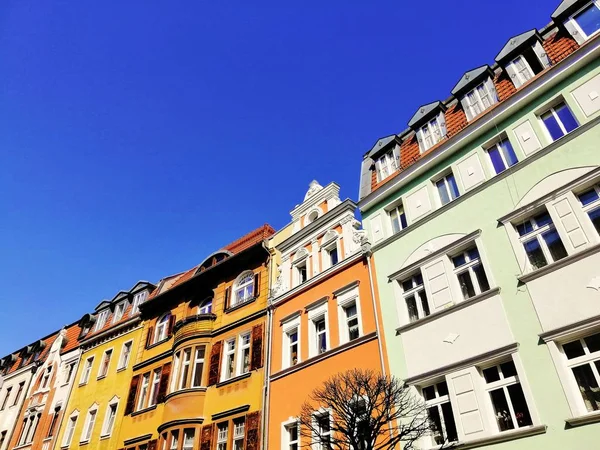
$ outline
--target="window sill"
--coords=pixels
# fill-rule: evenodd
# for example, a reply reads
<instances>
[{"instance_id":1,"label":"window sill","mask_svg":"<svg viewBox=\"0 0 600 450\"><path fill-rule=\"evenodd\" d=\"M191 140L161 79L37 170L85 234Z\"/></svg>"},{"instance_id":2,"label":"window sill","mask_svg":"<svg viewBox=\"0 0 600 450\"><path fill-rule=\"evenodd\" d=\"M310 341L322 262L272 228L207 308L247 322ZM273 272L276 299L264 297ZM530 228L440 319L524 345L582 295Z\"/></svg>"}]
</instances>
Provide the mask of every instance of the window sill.
<instances>
[{"instance_id":1,"label":"window sill","mask_svg":"<svg viewBox=\"0 0 600 450\"><path fill-rule=\"evenodd\" d=\"M95 379L98 381L106 378L106 376L108 375L104 374L106 375L99 376Z\"/></svg>"},{"instance_id":2,"label":"window sill","mask_svg":"<svg viewBox=\"0 0 600 450\"><path fill-rule=\"evenodd\" d=\"M88 384L87 380L86 382L83 382L79 383L78 387L82 387Z\"/></svg>"},{"instance_id":3,"label":"window sill","mask_svg":"<svg viewBox=\"0 0 600 450\"><path fill-rule=\"evenodd\" d=\"M547 429L547 425L538 425L516 430L504 432L487 437L458 443L454 448L461 449L461 450L499 443L507 441L546 433Z\"/></svg>"},{"instance_id":4,"label":"window sill","mask_svg":"<svg viewBox=\"0 0 600 450\"><path fill-rule=\"evenodd\" d=\"M569 418L565 420L569 427L575 427L589 424L591 423L600 422L600 411L596 411L594 412Z\"/></svg>"},{"instance_id":5,"label":"window sill","mask_svg":"<svg viewBox=\"0 0 600 450\"><path fill-rule=\"evenodd\" d=\"M237 382L250 377L252 373L253 372L249 372L244 374L236 376L226 380L224 380L216 384L216 387L220 387Z\"/></svg>"},{"instance_id":6,"label":"window sill","mask_svg":"<svg viewBox=\"0 0 600 450\"><path fill-rule=\"evenodd\" d=\"M586 249L566 257L558 261L554 262L532 272L520 276L518 279L521 283L526 283L553 272L596 253L600 252L600 243L595 245L591 246Z\"/></svg>"},{"instance_id":7,"label":"window sill","mask_svg":"<svg viewBox=\"0 0 600 450\"><path fill-rule=\"evenodd\" d=\"M101 435L100 438L101 442L103 440L106 440L110 438L111 436L111 434L104 434L106 435Z\"/></svg>"},{"instance_id":8,"label":"window sill","mask_svg":"<svg viewBox=\"0 0 600 450\"><path fill-rule=\"evenodd\" d=\"M257 300L257 296L243 302L227 308L223 312L228 313L236 311L247 305L251 304Z\"/></svg>"},{"instance_id":9,"label":"window sill","mask_svg":"<svg viewBox=\"0 0 600 450\"><path fill-rule=\"evenodd\" d=\"M151 349L160 345L166 342L171 339L172 336L167 336L167 337L150 345L146 347L146 350Z\"/></svg>"},{"instance_id":10,"label":"window sill","mask_svg":"<svg viewBox=\"0 0 600 450\"><path fill-rule=\"evenodd\" d=\"M118 368L116 371L116 373L122 372L123 371L127 369L127 366L123 366L125 367Z\"/></svg>"},{"instance_id":11,"label":"window sill","mask_svg":"<svg viewBox=\"0 0 600 450\"><path fill-rule=\"evenodd\" d=\"M131 413L131 417L136 417L134 416L140 415L154 410L158 407L157 406L156 404L151 406Z\"/></svg>"},{"instance_id":12,"label":"window sill","mask_svg":"<svg viewBox=\"0 0 600 450\"><path fill-rule=\"evenodd\" d=\"M396 336L425 324L436 320L444 316L460 310L474 304L500 294L500 288L496 287L473 297L467 300L464 300L453 304L440 311L435 312L419 320L401 326L396 329Z\"/></svg>"},{"instance_id":13,"label":"window sill","mask_svg":"<svg viewBox=\"0 0 600 450\"><path fill-rule=\"evenodd\" d=\"M81 446L88 445L90 441L88 440L84 441L80 441L79 444Z\"/></svg>"},{"instance_id":14,"label":"window sill","mask_svg":"<svg viewBox=\"0 0 600 450\"><path fill-rule=\"evenodd\" d=\"M168 394L164 397L165 402L174 397L185 394L202 393L206 392L207 388L205 387L192 387L194 388L179 389L181 390L174 391Z\"/></svg>"}]
</instances>

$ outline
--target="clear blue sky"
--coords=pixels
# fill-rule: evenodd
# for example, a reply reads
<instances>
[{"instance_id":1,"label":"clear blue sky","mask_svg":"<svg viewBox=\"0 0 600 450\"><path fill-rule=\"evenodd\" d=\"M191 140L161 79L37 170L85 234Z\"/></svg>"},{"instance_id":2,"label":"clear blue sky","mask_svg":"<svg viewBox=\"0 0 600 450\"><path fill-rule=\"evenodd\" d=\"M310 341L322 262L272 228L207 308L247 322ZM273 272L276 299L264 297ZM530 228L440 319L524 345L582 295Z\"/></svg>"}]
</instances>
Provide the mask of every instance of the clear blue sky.
<instances>
[{"instance_id":1,"label":"clear blue sky","mask_svg":"<svg viewBox=\"0 0 600 450\"><path fill-rule=\"evenodd\" d=\"M466 70L490 62L509 37L529 29L546 25L559 0L447 1L434 0L429 2L332 0L315 2L102 1L96 2L4 0L0 12L0 357L81 317L104 299L132 286L139 278L151 281L196 265L210 252L268 221L277 229L288 222L290 210L300 201L313 177L324 184L334 180L342 186L342 196L357 199L360 159L378 137L401 131L420 104L447 97L454 84Z\"/></svg>"}]
</instances>

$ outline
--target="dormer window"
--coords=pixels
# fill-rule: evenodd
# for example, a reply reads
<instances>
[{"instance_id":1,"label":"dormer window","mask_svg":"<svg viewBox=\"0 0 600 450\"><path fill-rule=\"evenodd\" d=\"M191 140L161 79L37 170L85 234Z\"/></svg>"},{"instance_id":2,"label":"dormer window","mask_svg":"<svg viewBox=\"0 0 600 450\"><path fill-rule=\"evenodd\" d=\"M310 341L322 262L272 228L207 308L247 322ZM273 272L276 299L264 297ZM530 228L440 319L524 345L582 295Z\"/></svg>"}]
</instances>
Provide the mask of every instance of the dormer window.
<instances>
[{"instance_id":1,"label":"dormer window","mask_svg":"<svg viewBox=\"0 0 600 450\"><path fill-rule=\"evenodd\" d=\"M471 117L475 117L490 107L493 103L492 99L492 95L487 87L486 83L482 83L466 94L467 101L470 112Z\"/></svg>"},{"instance_id":2,"label":"dormer window","mask_svg":"<svg viewBox=\"0 0 600 450\"><path fill-rule=\"evenodd\" d=\"M441 140L442 136L442 132L441 127L438 121L438 118L434 118L427 123L421 127L422 141L422 151L425 151L432 147Z\"/></svg>"},{"instance_id":3,"label":"dormer window","mask_svg":"<svg viewBox=\"0 0 600 450\"><path fill-rule=\"evenodd\" d=\"M116 323L122 319L125 311L125 306L126 306L125 302L122 302L116 306L114 314L112 324Z\"/></svg>"},{"instance_id":4,"label":"dormer window","mask_svg":"<svg viewBox=\"0 0 600 450\"><path fill-rule=\"evenodd\" d=\"M570 19L576 29L585 39L589 39L600 31L600 1L594 0L583 8L574 14Z\"/></svg>"},{"instance_id":5,"label":"dormer window","mask_svg":"<svg viewBox=\"0 0 600 450\"><path fill-rule=\"evenodd\" d=\"M519 86L525 83L532 78L533 78L534 74L529 64L526 59L522 56L517 56L510 64L514 71L515 77L515 81L518 81Z\"/></svg>"},{"instance_id":6,"label":"dormer window","mask_svg":"<svg viewBox=\"0 0 600 450\"><path fill-rule=\"evenodd\" d=\"M398 170L399 166L398 162L398 158L395 153L394 150L390 150L383 155L377 160L376 164L377 174L377 178L378 182L380 182L388 177Z\"/></svg>"},{"instance_id":7,"label":"dormer window","mask_svg":"<svg viewBox=\"0 0 600 450\"><path fill-rule=\"evenodd\" d=\"M505 69L508 75L516 88L519 88L543 70L550 66L550 61L542 44L542 39L536 29L532 29L511 38L504 46L495 59L498 64Z\"/></svg>"},{"instance_id":8,"label":"dormer window","mask_svg":"<svg viewBox=\"0 0 600 450\"><path fill-rule=\"evenodd\" d=\"M451 94L460 100L468 121L470 121L498 102L495 86L492 80L493 74L491 69L487 64L468 71L462 76L452 90Z\"/></svg>"},{"instance_id":9,"label":"dormer window","mask_svg":"<svg viewBox=\"0 0 600 450\"><path fill-rule=\"evenodd\" d=\"M108 315L108 310L105 310L98 314L97 319L94 330L96 332L102 329L104 326L106 322Z\"/></svg>"}]
</instances>

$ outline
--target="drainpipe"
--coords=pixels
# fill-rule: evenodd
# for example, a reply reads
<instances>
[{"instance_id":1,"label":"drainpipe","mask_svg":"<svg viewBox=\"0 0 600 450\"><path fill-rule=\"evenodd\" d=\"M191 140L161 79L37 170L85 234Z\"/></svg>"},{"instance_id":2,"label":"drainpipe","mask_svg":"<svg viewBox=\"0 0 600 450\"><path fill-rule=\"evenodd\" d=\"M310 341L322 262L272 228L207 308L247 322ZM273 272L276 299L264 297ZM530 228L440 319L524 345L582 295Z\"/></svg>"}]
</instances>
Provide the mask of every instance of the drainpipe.
<instances>
[{"instance_id":1,"label":"drainpipe","mask_svg":"<svg viewBox=\"0 0 600 450\"><path fill-rule=\"evenodd\" d=\"M22 403L17 416L16 415L15 423L8 438L6 442L10 443L13 436L20 424L20 420L22 419L22 415L24 411L23 409L26 401L29 396L29 390L34 377L37 370L40 365L42 365L37 361L33 363L33 366L29 369L32 374L27 384L27 386L22 395Z\"/></svg>"},{"instance_id":2,"label":"drainpipe","mask_svg":"<svg viewBox=\"0 0 600 450\"><path fill-rule=\"evenodd\" d=\"M269 377L270 371L271 351L272 333L273 313L272 309L270 288L272 285L272 272L271 263L273 262L271 250L263 243L263 247L269 252L268 265L268 284L269 288L267 300L267 317L266 344L267 354L265 359L264 372L263 397L263 413L261 416L261 425L262 433L261 446L262 450L267 450L268 446L268 437L270 393L270 381Z\"/></svg>"}]
</instances>

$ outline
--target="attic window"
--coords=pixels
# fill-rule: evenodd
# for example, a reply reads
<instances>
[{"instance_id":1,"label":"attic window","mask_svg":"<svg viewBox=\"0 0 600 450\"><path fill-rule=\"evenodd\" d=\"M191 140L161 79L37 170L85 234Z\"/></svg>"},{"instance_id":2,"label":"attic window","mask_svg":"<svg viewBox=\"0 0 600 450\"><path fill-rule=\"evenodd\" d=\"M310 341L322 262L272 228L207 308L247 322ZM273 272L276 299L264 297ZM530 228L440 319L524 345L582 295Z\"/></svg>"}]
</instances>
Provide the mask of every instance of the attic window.
<instances>
[{"instance_id":1,"label":"attic window","mask_svg":"<svg viewBox=\"0 0 600 450\"><path fill-rule=\"evenodd\" d=\"M395 153L394 150L390 150L380 157L376 162L377 179L379 183L390 176L399 169L398 158Z\"/></svg>"},{"instance_id":2,"label":"attic window","mask_svg":"<svg viewBox=\"0 0 600 450\"><path fill-rule=\"evenodd\" d=\"M315 221L319 216L319 211L316 209L308 213L307 218L307 223L311 223Z\"/></svg>"},{"instance_id":3,"label":"attic window","mask_svg":"<svg viewBox=\"0 0 600 450\"><path fill-rule=\"evenodd\" d=\"M516 57L510 61L506 68L516 88L518 88L543 70L543 67L538 57L535 53L532 47L531 47L524 50L522 54Z\"/></svg>"},{"instance_id":4,"label":"attic window","mask_svg":"<svg viewBox=\"0 0 600 450\"><path fill-rule=\"evenodd\" d=\"M585 39L589 39L600 31L600 1L594 0L571 17L571 19L576 29Z\"/></svg>"},{"instance_id":5,"label":"attic window","mask_svg":"<svg viewBox=\"0 0 600 450\"><path fill-rule=\"evenodd\" d=\"M469 92L465 96L469 114L468 115L470 119L474 118L490 107L495 103L492 92L491 93L487 82L483 82Z\"/></svg>"},{"instance_id":6,"label":"attic window","mask_svg":"<svg viewBox=\"0 0 600 450\"><path fill-rule=\"evenodd\" d=\"M421 137L420 141L421 153L431 148L436 144L444 137L445 133L443 130L444 128L442 122L443 115L441 112L439 115L431 120L421 127L420 131Z\"/></svg>"}]
</instances>

